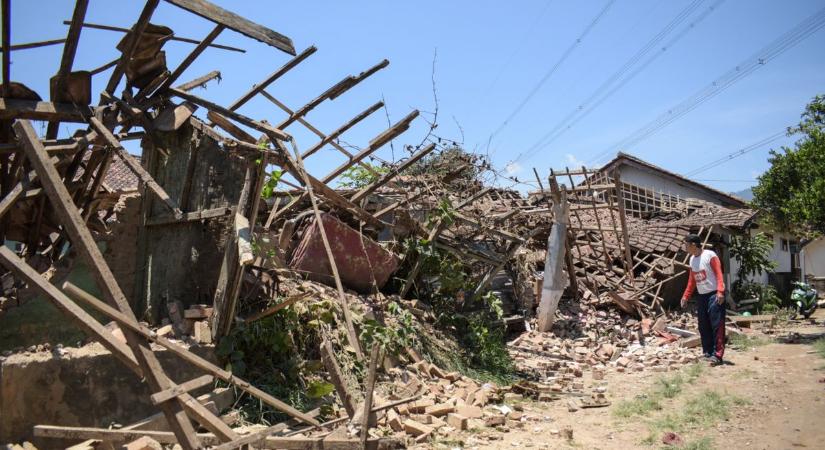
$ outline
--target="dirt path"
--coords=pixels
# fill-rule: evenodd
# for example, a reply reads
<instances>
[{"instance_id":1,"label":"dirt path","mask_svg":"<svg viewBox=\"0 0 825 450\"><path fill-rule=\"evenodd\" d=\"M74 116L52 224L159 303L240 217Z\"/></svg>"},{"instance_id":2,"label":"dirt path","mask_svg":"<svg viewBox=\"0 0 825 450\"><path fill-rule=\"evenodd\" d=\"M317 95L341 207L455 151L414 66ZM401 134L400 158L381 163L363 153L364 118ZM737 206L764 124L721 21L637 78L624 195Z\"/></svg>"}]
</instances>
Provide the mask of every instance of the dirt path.
<instances>
[{"instance_id":1,"label":"dirt path","mask_svg":"<svg viewBox=\"0 0 825 450\"><path fill-rule=\"evenodd\" d=\"M726 356L730 363L717 367L702 365L700 369L684 368L678 372L609 373L605 380L610 407L569 411L565 400L548 403L522 403L525 418L520 427L503 433L488 430L469 433L461 438L436 444L436 448L531 448L546 449L569 448L604 449L663 448L662 435L671 428L682 440L682 448L701 449L751 448L756 449L825 448L825 359L812 352L811 341L825 335L825 311L818 311L818 326L803 326L793 330L800 334L798 339L755 346L747 349L729 349ZM677 376L682 382L673 397L661 399L660 409L624 418L617 417L617 410L629 405L625 402L643 394L651 394L664 385L658 380L664 377L671 381ZM718 416L707 412L708 405L715 406L723 403L727 406L717 409ZM572 430L573 440L567 440L563 435L565 429Z\"/></svg>"}]
</instances>

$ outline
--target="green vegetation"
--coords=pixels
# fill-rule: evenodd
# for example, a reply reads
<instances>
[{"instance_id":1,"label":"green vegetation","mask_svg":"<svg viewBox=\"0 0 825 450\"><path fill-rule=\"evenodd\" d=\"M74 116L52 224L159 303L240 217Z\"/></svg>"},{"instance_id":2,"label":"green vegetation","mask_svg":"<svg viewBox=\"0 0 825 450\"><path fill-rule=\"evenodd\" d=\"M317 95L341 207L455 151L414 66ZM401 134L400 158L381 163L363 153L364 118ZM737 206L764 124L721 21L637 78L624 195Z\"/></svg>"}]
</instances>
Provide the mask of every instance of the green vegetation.
<instances>
[{"instance_id":1,"label":"green vegetation","mask_svg":"<svg viewBox=\"0 0 825 450\"><path fill-rule=\"evenodd\" d=\"M365 187L378 179L382 175L386 174L389 170L387 167L366 162L354 165L345 171L341 176L339 185L341 188L358 189ZM370 169L365 168L367 165Z\"/></svg>"},{"instance_id":2,"label":"green vegetation","mask_svg":"<svg viewBox=\"0 0 825 450\"><path fill-rule=\"evenodd\" d=\"M792 147L782 147L781 151L772 150L770 160L771 166L768 171L759 177L758 185L753 188L754 205L767 211L769 215L770 225L777 229L790 231L798 235L806 235L810 236L825 233L825 96L817 95L807 106L801 117L801 121L797 127L787 129L790 135L801 135L800 139L794 143Z\"/></svg>"},{"instance_id":3,"label":"green vegetation","mask_svg":"<svg viewBox=\"0 0 825 450\"><path fill-rule=\"evenodd\" d=\"M656 380L654 387L650 392L641 394L630 400L624 400L618 403L614 408L613 413L616 417L623 418L630 418L636 416L645 416L654 411L659 411L663 408L662 404L665 399L671 399L677 397L682 391L685 384L693 381L701 375L704 369L703 366L697 363L690 366L682 372L669 377L661 377Z\"/></svg>"},{"instance_id":4,"label":"green vegetation","mask_svg":"<svg viewBox=\"0 0 825 450\"><path fill-rule=\"evenodd\" d=\"M816 352L820 357L825 358L825 337L823 337L818 339L812 344Z\"/></svg>"},{"instance_id":5,"label":"green vegetation","mask_svg":"<svg viewBox=\"0 0 825 450\"><path fill-rule=\"evenodd\" d=\"M690 441L679 447L680 450L710 450L714 449L713 440L709 437L703 437L696 440ZM672 448L671 446L666 446L662 449L667 449Z\"/></svg>"},{"instance_id":6,"label":"green vegetation","mask_svg":"<svg viewBox=\"0 0 825 450\"><path fill-rule=\"evenodd\" d=\"M703 390L689 398L680 405L676 401L684 392L684 388L702 375L705 366L698 364L694 364L674 375L657 379L654 385L649 391L633 399L620 402L613 409L613 415L621 419L644 418L648 428L648 434L641 442L647 445L653 445L659 442L664 433L670 432L693 435L697 431L710 427L729 418L731 407L746 405L749 401L713 390ZM682 444L679 449L710 449L714 448L712 438L701 436ZM674 448L669 445L661 448Z\"/></svg>"},{"instance_id":7,"label":"green vegetation","mask_svg":"<svg viewBox=\"0 0 825 450\"><path fill-rule=\"evenodd\" d=\"M771 338L762 336L756 336L738 335L739 334L731 336L729 346L738 350L749 350L775 342Z\"/></svg>"},{"instance_id":8,"label":"green vegetation","mask_svg":"<svg viewBox=\"0 0 825 450\"><path fill-rule=\"evenodd\" d=\"M263 199L267 199L271 198L276 189L277 186L284 173L284 170L273 170L267 177L262 187L261 196Z\"/></svg>"},{"instance_id":9,"label":"green vegetation","mask_svg":"<svg viewBox=\"0 0 825 450\"><path fill-rule=\"evenodd\" d=\"M416 337L418 333L414 324L414 319L411 313L400 306L397 302L392 301L386 306L386 311L391 321L389 325L384 325L373 319L368 319L363 322L361 327L362 331L360 338L364 348L371 348L376 341L385 354L399 355L403 349L414 346L417 341Z\"/></svg>"},{"instance_id":10,"label":"green vegetation","mask_svg":"<svg viewBox=\"0 0 825 450\"><path fill-rule=\"evenodd\" d=\"M762 272L768 272L776 269L776 263L770 258L773 244L772 240L763 233L759 233L753 236L733 237L730 247L731 256L737 259L740 264L737 275L732 287L732 296L736 301L754 298L759 298L757 309L761 311L773 311L782 306L782 300L778 295L776 289L772 286L749 281L749 277L756 275Z\"/></svg>"},{"instance_id":11,"label":"green vegetation","mask_svg":"<svg viewBox=\"0 0 825 450\"><path fill-rule=\"evenodd\" d=\"M322 368L316 359L305 359L307 349L318 349L320 341L319 333L320 328L334 323L334 305L328 300L315 302L297 303L272 315L250 323L240 324L233 329L230 335L222 338L216 349L217 356L226 362L226 369L239 376L243 377L266 392L301 410L324 403L321 399L333 391L333 386L322 379L318 374ZM243 420L256 423L274 423L288 419L286 415L247 395L241 395L238 405Z\"/></svg>"},{"instance_id":12,"label":"green vegetation","mask_svg":"<svg viewBox=\"0 0 825 450\"><path fill-rule=\"evenodd\" d=\"M671 432L682 433L688 430L703 429L719 423L729 418L731 406L746 404L743 400L711 390L706 390L687 400L681 411L677 413L669 413L654 419L648 423L649 433L644 442L650 444L656 442L664 432ZM712 448L712 442L707 437L704 443L701 439L692 443L700 448Z\"/></svg>"}]
</instances>

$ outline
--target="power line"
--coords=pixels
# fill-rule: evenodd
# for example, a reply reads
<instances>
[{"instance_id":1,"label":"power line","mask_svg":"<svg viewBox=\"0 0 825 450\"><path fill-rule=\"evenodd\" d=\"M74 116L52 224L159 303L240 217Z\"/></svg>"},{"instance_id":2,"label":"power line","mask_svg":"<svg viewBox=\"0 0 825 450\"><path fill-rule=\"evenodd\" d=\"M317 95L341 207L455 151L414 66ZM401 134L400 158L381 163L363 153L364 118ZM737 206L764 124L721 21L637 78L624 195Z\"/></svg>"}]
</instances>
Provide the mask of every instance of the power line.
<instances>
[{"instance_id":1,"label":"power line","mask_svg":"<svg viewBox=\"0 0 825 450\"><path fill-rule=\"evenodd\" d=\"M734 152L703 165L684 174L685 177L692 177L724 163L744 155L748 153L780 138L786 135L786 131L781 131L771 135Z\"/></svg>"},{"instance_id":2,"label":"power line","mask_svg":"<svg viewBox=\"0 0 825 450\"><path fill-rule=\"evenodd\" d=\"M615 2L617 0L609 0L597 15L577 38L566 50L556 62L530 91L527 95L507 117L497 129L492 133L491 138L496 135L507 126L510 122L524 107L566 60L600 21Z\"/></svg>"},{"instance_id":3,"label":"power line","mask_svg":"<svg viewBox=\"0 0 825 450\"><path fill-rule=\"evenodd\" d=\"M821 28L825 25L825 8L818 11L765 47L727 72L693 95L677 105L669 109L647 124L616 144L595 156L592 162L597 162L605 156L619 149L626 149L647 138L717 95L789 49Z\"/></svg>"},{"instance_id":4,"label":"power line","mask_svg":"<svg viewBox=\"0 0 825 450\"><path fill-rule=\"evenodd\" d=\"M515 56L522 48L524 43L534 32L536 27L549 9L550 6L553 2L553 0L548 0L545 4L540 13L536 17L529 29L524 35L519 43L510 54L505 63L501 66L493 80L490 84L486 92L490 92L497 83L501 76L510 65Z\"/></svg>"},{"instance_id":5,"label":"power line","mask_svg":"<svg viewBox=\"0 0 825 450\"><path fill-rule=\"evenodd\" d=\"M633 79L659 57L672 47L676 43L719 7L726 0L718 0L712 4L668 41L632 72L628 74L607 92L603 92L618 80L635 64L648 53L668 34L688 17L700 4L702 0L690 4L683 10L666 26L609 78L580 105L569 113L566 117L540 139L524 153L524 157L530 156L549 145L560 137Z\"/></svg>"}]
</instances>

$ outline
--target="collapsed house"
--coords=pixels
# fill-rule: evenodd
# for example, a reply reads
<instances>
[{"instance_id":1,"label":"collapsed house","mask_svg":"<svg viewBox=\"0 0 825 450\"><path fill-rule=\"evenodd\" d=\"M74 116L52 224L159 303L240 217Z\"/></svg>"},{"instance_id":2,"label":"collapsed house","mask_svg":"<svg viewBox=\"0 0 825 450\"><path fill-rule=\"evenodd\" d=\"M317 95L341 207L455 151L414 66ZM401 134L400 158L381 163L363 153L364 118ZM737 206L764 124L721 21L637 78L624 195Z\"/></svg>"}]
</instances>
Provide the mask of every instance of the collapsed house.
<instances>
[{"instance_id":1,"label":"collapsed house","mask_svg":"<svg viewBox=\"0 0 825 450\"><path fill-rule=\"evenodd\" d=\"M151 417L121 417L122 428L102 428L111 417L73 416L65 422L15 422L2 439L54 439L91 448L149 438L184 448L237 448L249 444L262 448L383 448L424 441L441 425L461 429L502 392L426 360L413 347L390 353L376 336L400 317L413 317L430 330L440 308L466 316L485 306L478 300L491 294L503 302L496 326L533 330L510 343L520 369L534 379L511 389L548 401L563 389L581 390L574 380L584 360L596 365L614 360L631 341L640 342L652 327L664 334L667 302L685 278L687 257L681 245L684 235L695 232L721 253L730 235L750 228L756 212L647 190L627 182L614 168L552 171L527 198L513 190L487 186L479 180L489 163L446 143L421 141L400 161L379 166L365 162L372 154L403 134L419 114L414 110L355 152L340 144L342 134L384 106L380 101L327 134L310 124L306 114L389 65L385 60L324 90L301 107L289 108L266 89L312 55L315 47L297 53L290 39L205 1L166 0L215 24L214 28L176 68L168 67L162 44L175 37L170 28L149 23L158 1L148 1L136 23L116 46L123 55L106 68L73 72L72 65L88 2L78 0L66 39L60 71L52 78L50 102L8 77L10 43L4 38L0 149L0 235L13 245L0 248L4 310L44 297L148 387L145 404L162 412ZM307 309L298 322L313 332L304 342L335 390L324 394L337 408L300 410L241 376L243 357L232 346L238 329L255 326L300 305ZM190 64L227 28L294 56L227 107L195 95L192 91L219 77L218 71L177 85ZM285 415L287 420L242 431L236 414L230 413L233 393ZM245 116L237 110L258 95L268 98L286 117L277 125ZM347 159L326 175L309 174L303 161L331 149ZM97 106L92 106L90 77L115 67ZM352 168L367 174L365 181L347 190L331 186ZM287 130L298 125L309 129L319 141L301 147ZM551 350L564 361L534 364L526 356ZM69 276L75 271L86 270L96 286L81 289ZM57 137L61 121L85 126L70 137ZM124 140L140 140L142 151L139 160L122 146ZM443 423L418 423L411 415L427 412ZM47 121L46 137L39 137L29 121ZM585 339L593 350L572 349L570 339ZM170 376L174 360L190 369ZM379 372L395 383L380 387ZM433 272L433 262L454 264ZM424 301L437 295L447 306ZM392 304L411 314L389 313ZM207 354L214 344L226 354ZM119 414L142 414L139 407ZM680 351L679 362L692 360ZM125 76L125 90L115 93Z\"/></svg>"}]
</instances>

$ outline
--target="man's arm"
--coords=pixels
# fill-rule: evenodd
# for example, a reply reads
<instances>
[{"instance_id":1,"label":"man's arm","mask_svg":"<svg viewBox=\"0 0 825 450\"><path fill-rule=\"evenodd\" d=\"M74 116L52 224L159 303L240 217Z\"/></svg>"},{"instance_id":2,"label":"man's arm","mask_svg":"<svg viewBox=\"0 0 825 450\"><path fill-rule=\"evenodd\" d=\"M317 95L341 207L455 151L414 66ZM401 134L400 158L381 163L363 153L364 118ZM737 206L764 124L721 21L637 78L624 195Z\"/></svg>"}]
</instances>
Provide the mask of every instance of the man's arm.
<instances>
[{"instance_id":1,"label":"man's arm","mask_svg":"<svg viewBox=\"0 0 825 450\"><path fill-rule=\"evenodd\" d=\"M695 286L695 280L693 276L693 272L689 270L689 278L688 283L684 292L682 296L681 305L683 308L693 293Z\"/></svg>"}]
</instances>

